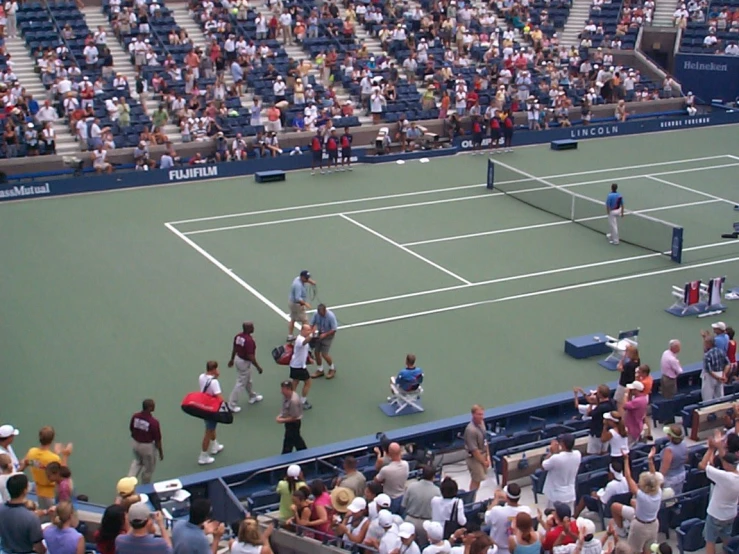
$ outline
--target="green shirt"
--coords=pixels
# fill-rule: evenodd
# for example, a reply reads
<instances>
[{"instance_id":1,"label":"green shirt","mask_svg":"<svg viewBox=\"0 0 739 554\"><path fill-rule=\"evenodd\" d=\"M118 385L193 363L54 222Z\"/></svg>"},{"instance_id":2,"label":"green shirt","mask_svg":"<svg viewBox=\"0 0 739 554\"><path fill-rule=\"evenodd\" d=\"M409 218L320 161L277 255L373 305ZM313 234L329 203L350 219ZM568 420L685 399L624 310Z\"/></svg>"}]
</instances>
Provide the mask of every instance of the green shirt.
<instances>
[{"instance_id":1,"label":"green shirt","mask_svg":"<svg viewBox=\"0 0 739 554\"><path fill-rule=\"evenodd\" d=\"M278 484L276 490L280 496L279 511L279 519L283 522L294 516L290 506L293 504L292 495L293 494L290 490L288 480L281 480ZM302 487L306 486L306 482L297 482L294 490L297 490Z\"/></svg>"}]
</instances>

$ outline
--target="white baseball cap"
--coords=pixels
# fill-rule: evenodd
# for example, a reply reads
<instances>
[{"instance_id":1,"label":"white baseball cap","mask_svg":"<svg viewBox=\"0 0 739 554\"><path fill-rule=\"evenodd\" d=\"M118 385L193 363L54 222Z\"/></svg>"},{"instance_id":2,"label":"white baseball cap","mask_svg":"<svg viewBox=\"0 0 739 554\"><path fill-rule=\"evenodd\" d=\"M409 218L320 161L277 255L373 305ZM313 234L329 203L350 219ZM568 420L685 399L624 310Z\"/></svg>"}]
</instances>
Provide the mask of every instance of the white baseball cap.
<instances>
[{"instance_id":1,"label":"white baseball cap","mask_svg":"<svg viewBox=\"0 0 739 554\"><path fill-rule=\"evenodd\" d=\"M641 381L635 381L625 386L628 389L635 390L640 391L640 392L644 390L644 385Z\"/></svg>"},{"instance_id":2,"label":"white baseball cap","mask_svg":"<svg viewBox=\"0 0 739 554\"><path fill-rule=\"evenodd\" d=\"M365 499L361 497L355 497L349 505L347 511L354 514L358 513L366 508L367 504Z\"/></svg>"},{"instance_id":3,"label":"white baseball cap","mask_svg":"<svg viewBox=\"0 0 739 554\"><path fill-rule=\"evenodd\" d=\"M724 322L716 322L712 324L712 328L717 329L724 331L725 331L727 326L726 325Z\"/></svg>"},{"instance_id":4,"label":"white baseball cap","mask_svg":"<svg viewBox=\"0 0 739 554\"><path fill-rule=\"evenodd\" d=\"M299 465L295 464L288 466L287 472L287 476L291 478L298 478L301 472L301 469Z\"/></svg>"},{"instance_id":5,"label":"white baseball cap","mask_svg":"<svg viewBox=\"0 0 739 554\"><path fill-rule=\"evenodd\" d=\"M378 514L378 519L377 517L378 524L381 528L386 529L392 526L394 522L394 518L392 513L388 510L382 509Z\"/></svg>"},{"instance_id":6,"label":"white baseball cap","mask_svg":"<svg viewBox=\"0 0 739 554\"><path fill-rule=\"evenodd\" d=\"M427 520L423 522L423 527L427 534L429 541L433 542L437 542L443 540L444 531L442 525L438 522Z\"/></svg>"},{"instance_id":7,"label":"white baseball cap","mask_svg":"<svg viewBox=\"0 0 739 554\"><path fill-rule=\"evenodd\" d=\"M379 494L375 499L375 503L381 508L389 508L391 504L391 500L389 496L386 494Z\"/></svg>"},{"instance_id":8,"label":"white baseball cap","mask_svg":"<svg viewBox=\"0 0 739 554\"><path fill-rule=\"evenodd\" d=\"M19 430L8 424L0 426L0 440L3 440L19 434Z\"/></svg>"},{"instance_id":9,"label":"white baseball cap","mask_svg":"<svg viewBox=\"0 0 739 554\"><path fill-rule=\"evenodd\" d=\"M399 526L399 530L398 535L401 539L407 539L415 534L415 527L412 523L404 522Z\"/></svg>"}]
</instances>

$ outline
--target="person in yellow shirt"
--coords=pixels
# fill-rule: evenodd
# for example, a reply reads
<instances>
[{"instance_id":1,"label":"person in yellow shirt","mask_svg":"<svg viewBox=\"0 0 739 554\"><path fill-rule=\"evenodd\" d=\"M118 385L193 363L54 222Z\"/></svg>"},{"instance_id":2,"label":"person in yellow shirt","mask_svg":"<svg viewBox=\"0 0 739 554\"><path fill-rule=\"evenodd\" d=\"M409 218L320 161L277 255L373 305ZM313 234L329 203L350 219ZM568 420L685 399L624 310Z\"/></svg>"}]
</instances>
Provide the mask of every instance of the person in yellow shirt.
<instances>
[{"instance_id":1,"label":"person in yellow shirt","mask_svg":"<svg viewBox=\"0 0 739 554\"><path fill-rule=\"evenodd\" d=\"M45 468L52 462L56 462L63 466L67 466L67 460L72 448L71 444L64 446L58 444L52 449L55 433L53 427L45 426L39 430L39 446L31 448L26 455L21 465L21 471L29 466L35 486L40 510L48 510L55 502L55 483L49 479Z\"/></svg>"},{"instance_id":2,"label":"person in yellow shirt","mask_svg":"<svg viewBox=\"0 0 739 554\"><path fill-rule=\"evenodd\" d=\"M293 516L292 506L293 502L292 497L293 493L306 485L302 478L302 472L300 466L293 464L288 467L285 479L279 481L277 486L276 491L280 496L279 513L280 522L284 522Z\"/></svg>"}]
</instances>

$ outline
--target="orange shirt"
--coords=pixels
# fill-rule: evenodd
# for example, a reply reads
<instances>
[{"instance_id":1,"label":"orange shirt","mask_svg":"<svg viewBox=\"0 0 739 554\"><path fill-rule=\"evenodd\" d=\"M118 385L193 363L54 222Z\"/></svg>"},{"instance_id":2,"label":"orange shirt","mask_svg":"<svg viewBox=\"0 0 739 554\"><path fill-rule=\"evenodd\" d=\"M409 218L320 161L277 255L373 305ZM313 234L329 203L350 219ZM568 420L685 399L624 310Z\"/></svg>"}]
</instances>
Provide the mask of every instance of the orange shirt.
<instances>
[{"instance_id":1,"label":"orange shirt","mask_svg":"<svg viewBox=\"0 0 739 554\"><path fill-rule=\"evenodd\" d=\"M640 380L644 386L644 393L648 395L650 395L652 391L653 385L653 379L650 374L649 376L645 377Z\"/></svg>"}]
</instances>

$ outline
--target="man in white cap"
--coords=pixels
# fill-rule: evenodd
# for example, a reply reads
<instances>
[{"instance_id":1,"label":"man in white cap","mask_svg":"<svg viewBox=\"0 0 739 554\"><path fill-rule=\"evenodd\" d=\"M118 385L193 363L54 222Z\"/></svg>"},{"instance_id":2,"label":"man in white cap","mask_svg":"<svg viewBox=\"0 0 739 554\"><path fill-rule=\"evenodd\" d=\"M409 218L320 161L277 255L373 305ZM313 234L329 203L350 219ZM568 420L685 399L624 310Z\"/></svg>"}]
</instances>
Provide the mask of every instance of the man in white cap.
<instances>
[{"instance_id":1,"label":"man in white cap","mask_svg":"<svg viewBox=\"0 0 739 554\"><path fill-rule=\"evenodd\" d=\"M404 554L420 554L421 552L419 546L415 541L416 531L414 525L408 522L403 522L398 529L398 535L401 541L402 546L400 548Z\"/></svg>"},{"instance_id":2,"label":"man in white cap","mask_svg":"<svg viewBox=\"0 0 739 554\"><path fill-rule=\"evenodd\" d=\"M441 523L434 521L426 521L423 525L425 531L428 538L429 544L423 551L424 554L440 554L450 552L451 548L449 541L444 539L444 529Z\"/></svg>"},{"instance_id":3,"label":"man in white cap","mask_svg":"<svg viewBox=\"0 0 739 554\"><path fill-rule=\"evenodd\" d=\"M7 424L0 426L0 453L7 454L10 458L14 471L19 471L20 463L13 449L12 444L13 440L19 433L19 431L11 425Z\"/></svg>"},{"instance_id":4,"label":"man in white cap","mask_svg":"<svg viewBox=\"0 0 739 554\"><path fill-rule=\"evenodd\" d=\"M724 393L724 383L730 369L730 363L725 351L716 345L716 337L706 335L704 338L704 348L703 369L701 375L702 382L701 389L701 395L704 402L722 397Z\"/></svg>"},{"instance_id":5,"label":"man in white cap","mask_svg":"<svg viewBox=\"0 0 739 554\"><path fill-rule=\"evenodd\" d=\"M712 328L715 346L721 349L724 353L728 352L729 338L726 333L727 325L723 322L719 321L712 324ZM704 339L710 335L710 332L703 330L701 334Z\"/></svg>"},{"instance_id":6,"label":"man in white cap","mask_svg":"<svg viewBox=\"0 0 739 554\"><path fill-rule=\"evenodd\" d=\"M647 412L649 397L644 392L644 384L640 381L636 380L626 386L626 398L622 408L630 446L639 441L644 427L644 422Z\"/></svg>"},{"instance_id":7,"label":"man in white cap","mask_svg":"<svg viewBox=\"0 0 739 554\"><path fill-rule=\"evenodd\" d=\"M382 539L380 539L378 548L379 554L388 554L401 547L401 541L398 535L398 528L395 522L395 518L389 510L381 510L378 515L377 522L379 526L383 531Z\"/></svg>"},{"instance_id":8,"label":"man in white cap","mask_svg":"<svg viewBox=\"0 0 739 554\"><path fill-rule=\"evenodd\" d=\"M379 518L379 514L384 511L389 511L391 504L391 500L389 496L383 493L375 498L374 502L368 505L368 515L370 519L370 524L365 537L365 543L376 548L384 534L384 530L380 525Z\"/></svg>"},{"instance_id":9,"label":"man in white cap","mask_svg":"<svg viewBox=\"0 0 739 554\"><path fill-rule=\"evenodd\" d=\"M518 513L523 512L533 516L531 509L527 506L522 506L518 504L521 496L521 486L515 483L510 483L501 490L497 490L494 497L491 501L488 509L485 514L485 523L490 525L490 536L498 548L498 554L508 554L508 538L511 533L511 523L515 518Z\"/></svg>"},{"instance_id":10,"label":"man in white cap","mask_svg":"<svg viewBox=\"0 0 739 554\"><path fill-rule=\"evenodd\" d=\"M563 528L563 534L568 535L573 542L569 544L557 546L553 547L553 554L572 554L576 551L582 554L600 554L603 550L603 544L600 539L595 538L596 527L593 521L586 518L577 518L576 522L579 533L576 535L573 531L572 527L565 525ZM604 535L603 541L609 536Z\"/></svg>"}]
</instances>

